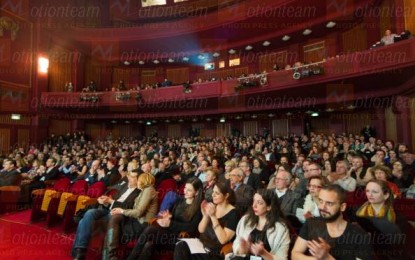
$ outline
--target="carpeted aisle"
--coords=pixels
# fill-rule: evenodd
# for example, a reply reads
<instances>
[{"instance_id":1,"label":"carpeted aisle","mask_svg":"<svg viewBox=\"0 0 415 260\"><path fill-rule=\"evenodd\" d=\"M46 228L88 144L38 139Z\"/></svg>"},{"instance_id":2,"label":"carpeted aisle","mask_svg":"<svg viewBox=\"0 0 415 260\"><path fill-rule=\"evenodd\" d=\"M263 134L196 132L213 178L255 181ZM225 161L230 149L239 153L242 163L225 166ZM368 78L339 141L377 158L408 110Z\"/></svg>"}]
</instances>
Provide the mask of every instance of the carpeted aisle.
<instances>
[{"instance_id":1,"label":"carpeted aisle","mask_svg":"<svg viewBox=\"0 0 415 260\"><path fill-rule=\"evenodd\" d=\"M44 223L34 224L29 224L30 210L26 210L6 215L0 216L0 259L19 259L36 260L34 259L49 260L61 260L72 259L70 256L70 252L73 240L73 233L69 236L60 233L58 228L49 230L44 227Z\"/></svg>"}]
</instances>

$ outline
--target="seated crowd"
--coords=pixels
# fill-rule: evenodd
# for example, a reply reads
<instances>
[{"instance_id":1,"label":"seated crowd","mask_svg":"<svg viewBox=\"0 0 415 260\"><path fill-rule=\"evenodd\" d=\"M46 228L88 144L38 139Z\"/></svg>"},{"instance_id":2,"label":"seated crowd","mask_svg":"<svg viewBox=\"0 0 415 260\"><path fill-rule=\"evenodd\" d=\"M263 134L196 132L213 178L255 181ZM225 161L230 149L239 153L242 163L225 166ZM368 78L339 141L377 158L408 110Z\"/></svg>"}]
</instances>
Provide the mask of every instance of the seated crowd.
<instances>
[{"instance_id":1,"label":"seated crowd","mask_svg":"<svg viewBox=\"0 0 415 260\"><path fill-rule=\"evenodd\" d=\"M95 204L87 210L78 225L71 255L76 259L85 259L96 222L104 223L106 230L103 249L103 259L152 259L156 255L168 252L173 259L250 259L302 259L307 255L317 259L409 259L414 256L407 249L411 227L393 203L406 197L414 198L415 156L409 152L406 145L377 139L363 131L361 135L329 135L310 133L310 135L279 137L265 136L201 138L125 138L91 141L83 132L57 137L53 135L39 148L33 146L27 151L20 147L1 159L0 186L19 185L26 191L26 202L31 202L31 193L36 189L45 188L49 179L68 178L72 184L84 179L90 186L100 181L115 192L100 196ZM163 184L167 181L174 182L176 188L159 201L158 193L163 193ZM353 208L354 198L362 202ZM398 239L381 240L387 235ZM233 243L227 252L223 246ZM134 245L128 248L132 240Z\"/></svg>"}]
</instances>

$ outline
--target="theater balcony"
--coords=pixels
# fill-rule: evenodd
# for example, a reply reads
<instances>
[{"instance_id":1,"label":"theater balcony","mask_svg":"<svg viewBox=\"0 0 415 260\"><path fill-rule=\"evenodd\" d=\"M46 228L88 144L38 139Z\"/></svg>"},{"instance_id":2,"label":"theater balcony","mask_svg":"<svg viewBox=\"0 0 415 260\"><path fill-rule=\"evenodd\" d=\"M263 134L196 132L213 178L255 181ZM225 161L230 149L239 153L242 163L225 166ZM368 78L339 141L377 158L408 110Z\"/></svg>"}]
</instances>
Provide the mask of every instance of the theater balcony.
<instances>
[{"instance_id":1,"label":"theater balcony","mask_svg":"<svg viewBox=\"0 0 415 260\"><path fill-rule=\"evenodd\" d=\"M42 92L40 102L44 113L56 111L62 112L80 119L92 117L97 118L106 118L116 115L124 114L128 118L153 118L171 116L178 116L209 115L225 113L275 110L311 108L323 105L326 107L343 108L350 106L361 108L364 102L378 98L405 95L412 91L415 80L413 72L415 68L415 39L410 39L391 45L335 57L318 63L313 66L303 67L296 69L274 71L258 77L221 81L215 81L185 86L180 85L140 91L79 93L55 92ZM255 83L240 86L250 81ZM317 73L312 69L318 68ZM304 70L310 74L305 75Z\"/></svg>"}]
</instances>

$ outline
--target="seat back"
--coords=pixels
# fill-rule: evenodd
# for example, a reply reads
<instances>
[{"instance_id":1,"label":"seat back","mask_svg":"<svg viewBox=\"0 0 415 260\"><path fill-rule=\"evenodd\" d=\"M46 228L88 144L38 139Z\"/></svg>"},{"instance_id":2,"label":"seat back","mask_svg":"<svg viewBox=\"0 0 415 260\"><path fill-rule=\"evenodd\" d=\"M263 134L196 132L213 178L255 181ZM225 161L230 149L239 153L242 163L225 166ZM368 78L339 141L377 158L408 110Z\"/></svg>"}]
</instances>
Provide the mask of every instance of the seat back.
<instances>
[{"instance_id":1,"label":"seat back","mask_svg":"<svg viewBox=\"0 0 415 260\"><path fill-rule=\"evenodd\" d=\"M106 190L106 187L104 183L100 181L99 181L90 186L88 190L87 195L88 196L91 198L97 198L104 194Z\"/></svg>"},{"instance_id":2,"label":"seat back","mask_svg":"<svg viewBox=\"0 0 415 260\"><path fill-rule=\"evenodd\" d=\"M410 199L403 198L399 199L396 199L394 202L393 209L394 207L395 211L401 214L409 221L415 221L415 201L414 199Z\"/></svg>"},{"instance_id":3,"label":"seat back","mask_svg":"<svg viewBox=\"0 0 415 260\"><path fill-rule=\"evenodd\" d=\"M176 191L177 184L175 180L173 179L168 179L164 180L159 184L157 188L158 196L158 205L162 205L161 204L166 194L170 191Z\"/></svg>"},{"instance_id":4,"label":"seat back","mask_svg":"<svg viewBox=\"0 0 415 260\"><path fill-rule=\"evenodd\" d=\"M69 179L67 178L62 178L58 180L57 180L54 185L52 189L58 192L64 192L69 190L70 184L71 184Z\"/></svg>"},{"instance_id":5,"label":"seat back","mask_svg":"<svg viewBox=\"0 0 415 260\"><path fill-rule=\"evenodd\" d=\"M82 195L87 193L88 187L88 182L84 180L78 180L72 185L70 189L70 193L74 194L75 195Z\"/></svg>"}]
</instances>

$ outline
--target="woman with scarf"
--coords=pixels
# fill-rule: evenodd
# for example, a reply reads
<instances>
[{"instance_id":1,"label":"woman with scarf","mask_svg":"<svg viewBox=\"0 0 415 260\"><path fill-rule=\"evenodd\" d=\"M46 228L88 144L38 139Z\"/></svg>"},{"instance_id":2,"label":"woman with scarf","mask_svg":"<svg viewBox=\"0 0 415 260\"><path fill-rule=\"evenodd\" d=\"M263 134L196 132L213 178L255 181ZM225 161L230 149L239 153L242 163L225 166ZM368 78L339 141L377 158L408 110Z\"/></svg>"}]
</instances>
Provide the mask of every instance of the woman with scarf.
<instances>
[{"instance_id":1,"label":"woman with scarf","mask_svg":"<svg viewBox=\"0 0 415 260\"><path fill-rule=\"evenodd\" d=\"M368 201L359 208L356 213L357 221L361 227L371 234L371 238L374 244L375 253L378 259L391 259L404 258L404 253L402 249L405 243L405 236L403 233L407 230L407 221L394 211L392 201L393 203L393 194L387 183L382 180L378 180L374 179L369 181L366 186L366 194Z\"/></svg>"}]
</instances>

